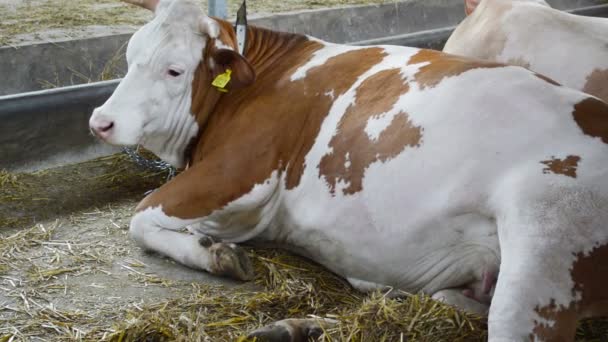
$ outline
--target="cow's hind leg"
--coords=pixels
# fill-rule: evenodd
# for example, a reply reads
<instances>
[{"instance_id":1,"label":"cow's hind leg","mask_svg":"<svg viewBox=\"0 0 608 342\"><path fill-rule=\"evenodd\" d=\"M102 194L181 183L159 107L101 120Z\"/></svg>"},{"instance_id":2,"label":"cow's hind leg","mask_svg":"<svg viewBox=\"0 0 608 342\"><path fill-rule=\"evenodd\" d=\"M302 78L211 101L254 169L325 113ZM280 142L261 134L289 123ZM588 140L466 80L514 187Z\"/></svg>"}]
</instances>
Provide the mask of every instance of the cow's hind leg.
<instances>
[{"instance_id":1,"label":"cow's hind leg","mask_svg":"<svg viewBox=\"0 0 608 342\"><path fill-rule=\"evenodd\" d=\"M489 305L478 301L468 296L463 293L463 289L445 289L440 291L439 291L432 295L433 299L458 308L467 312L476 314L482 316L487 316L489 307Z\"/></svg>"},{"instance_id":2,"label":"cow's hind leg","mask_svg":"<svg viewBox=\"0 0 608 342\"><path fill-rule=\"evenodd\" d=\"M456 307L468 312L483 316L487 316L492 297L495 288L498 272L498 268L490 267L481 272L481 279L460 288L450 288L439 291L433 294L432 298L434 299Z\"/></svg>"},{"instance_id":3,"label":"cow's hind leg","mask_svg":"<svg viewBox=\"0 0 608 342\"><path fill-rule=\"evenodd\" d=\"M548 241L538 238L527 237L527 241L520 241L516 244L510 243L505 243L501 246L503 258L496 289L490 309L488 321L490 342L501 341L525 341L529 340L556 341L573 341L577 318L575 310L576 298L569 276L569 247L565 244L554 241Z\"/></svg>"},{"instance_id":4,"label":"cow's hind leg","mask_svg":"<svg viewBox=\"0 0 608 342\"><path fill-rule=\"evenodd\" d=\"M212 274L220 275L242 280L250 280L254 276L252 263L243 249L232 243L217 242L210 237L183 233L178 231L197 221L195 220L185 220L165 215L160 207L146 209L135 214L131 222L130 229L131 237L145 249L157 252L191 268L204 270Z\"/></svg>"},{"instance_id":5,"label":"cow's hind leg","mask_svg":"<svg viewBox=\"0 0 608 342\"><path fill-rule=\"evenodd\" d=\"M577 320L585 310L589 302L596 310L598 305L607 306L605 290L599 290L607 285L604 277L589 274L591 270L586 268L587 258L594 258L594 251L607 246L608 238L608 199L586 189L574 189L570 187L552 188L545 187L546 192L524 196L520 195L502 203L503 209L497 220L502 260L488 319L490 342L535 340L550 341L574 341ZM598 270L607 266L607 261L599 257L591 261ZM534 189L532 184L523 189Z\"/></svg>"},{"instance_id":6,"label":"cow's hind leg","mask_svg":"<svg viewBox=\"0 0 608 342\"><path fill-rule=\"evenodd\" d=\"M339 322L331 319L313 318L305 319L286 319L269 324L250 333L247 338L249 340L254 340L257 342L306 342L311 340L315 340L322 335L324 330L337 324Z\"/></svg>"}]
</instances>

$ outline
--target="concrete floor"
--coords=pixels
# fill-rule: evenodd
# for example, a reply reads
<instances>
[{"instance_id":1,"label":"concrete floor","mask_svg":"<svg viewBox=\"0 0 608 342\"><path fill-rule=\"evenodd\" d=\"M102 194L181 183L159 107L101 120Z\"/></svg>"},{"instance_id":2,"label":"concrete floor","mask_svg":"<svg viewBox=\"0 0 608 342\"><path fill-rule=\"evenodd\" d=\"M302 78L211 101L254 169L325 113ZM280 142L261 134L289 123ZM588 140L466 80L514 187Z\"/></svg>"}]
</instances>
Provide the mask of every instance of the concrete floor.
<instances>
[{"instance_id":1,"label":"concrete floor","mask_svg":"<svg viewBox=\"0 0 608 342\"><path fill-rule=\"evenodd\" d=\"M128 236L128 224L137 200L129 200L118 203L112 203L102 208L74 212L40 224L43 228L54 230L50 239L30 247L21 247L12 260L14 268L4 274L0 272L0 336L13 333L15 329L33 334L32 340L52 340L59 337L52 329L42 334L28 327L32 323L51 326L55 321L49 318L45 323L44 311L49 308L66 316L70 313L100 318L89 324L83 319L77 328L83 331L89 331L95 328L109 329L113 323L123 319L122 315L127 309L187 296L192 292L193 286L223 285L228 288L235 287L251 287L251 284L243 284L184 267L160 256L143 252ZM19 231L1 231L4 237Z\"/></svg>"}]
</instances>

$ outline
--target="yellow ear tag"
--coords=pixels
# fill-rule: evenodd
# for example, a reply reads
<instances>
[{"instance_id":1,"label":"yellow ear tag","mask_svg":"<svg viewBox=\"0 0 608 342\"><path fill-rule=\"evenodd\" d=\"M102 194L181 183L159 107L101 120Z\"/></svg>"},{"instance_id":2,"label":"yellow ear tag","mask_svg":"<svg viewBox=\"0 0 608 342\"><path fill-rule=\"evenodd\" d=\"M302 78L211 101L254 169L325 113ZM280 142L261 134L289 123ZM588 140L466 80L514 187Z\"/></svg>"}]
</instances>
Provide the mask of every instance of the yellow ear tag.
<instances>
[{"instance_id":1,"label":"yellow ear tag","mask_svg":"<svg viewBox=\"0 0 608 342\"><path fill-rule=\"evenodd\" d=\"M226 85L230 82L232 70L230 69L226 69L225 73L220 74L213 80L212 85L212 86L216 87L219 91L223 92L227 92L227 89L225 89Z\"/></svg>"}]
</instances>

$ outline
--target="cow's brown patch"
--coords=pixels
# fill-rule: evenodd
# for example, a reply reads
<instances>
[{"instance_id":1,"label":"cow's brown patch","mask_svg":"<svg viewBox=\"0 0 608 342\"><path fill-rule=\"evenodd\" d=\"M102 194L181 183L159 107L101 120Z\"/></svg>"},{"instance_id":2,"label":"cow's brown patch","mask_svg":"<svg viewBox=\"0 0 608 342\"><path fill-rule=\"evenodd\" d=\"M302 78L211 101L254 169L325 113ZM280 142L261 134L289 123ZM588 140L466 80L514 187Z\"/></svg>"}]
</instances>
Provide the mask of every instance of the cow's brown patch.
<instances>
[{"instance_id":1,"label":"cow's brown patch","mask_svg":"<svg viewBox=\"0 0 608 342\"><path fill-rule=\"evenodd\" d=\"M194 81L193 110L202 128L190 159L190 168L142 201L138 209L162 204L164 212L168 215L184 218L196 218L203 217L250 192L256 184L260 184L269 178L273 171L285 176L287 188L297 187L305 167L305 159L335 98L346 92L363 73L382 60L386 56L383 48L365 48L344 53L328 59L324 64L308 70L305 78L295 81L290 80L291 75L314 57L314 53L323 48L322 44L298 35L276 32L251 26L248 31L248 45L245 55L257 74L256 82L248 88L231 90L226 95L211 88L206 62L201 64ZM232 30L227 22L224 29Z\"/></svg>"},{"instance_id":2,"label":"cow's brown patch","mask_svg":"<svg viewBox=\"0 0 608 342\"><path fill-rule=\"evenodd\" d=\"M577 172L578 162L582 159L578 156L569 155L564 159L559 159L555 157L551 157L554 159L543 161L540 162L548 167L543 168L543 173L547 174L551 173L564 175L569 177L576 178L577 177L576 170Z\"/></svg>"},{"instance_id":3,"label":"cow's brown patch","mask_svg":"<svg viewBox=\"0 0 608 342\"><path fill-rule=\"evenodd\" d=\"M600 138L603 142L608 144L608 104L595 98L590 97L582 101L574 106L573 116L575 121L585 134L594 137Z\"/></svg>"},{"instance_id":4,"label":"cow's brown patch","mask_svg":"<svg viewBox=\"0 0 608 342\"><path fill-rule=\"evenodd\" d=\"M377 48L372 48L368 49L351 51L331 58L323 65L309 70L305 80L299 81L304 92L314 91L314 87L324 89L323 94L331 92L333 97L336 98L344 93L354 84L358 77L373 66L381 62L385 55L384 50ZM294 158L291 159L287 171L287 190L296 187L299 183L305 168L305 158L314 143L314 138L318 135L322 121L328 113L333 101L330 95L323 95L326 104L322 110L323 114L308 122L304 127L307 130L300 137L298 145L298 151L294 151ZM302 103L302 114L306 117L306 108L310 106L308 103ZM328 81L328 73L331 75L340 75Z\"/></svg>"},{"instance_id":5,"label":"cow's brown patch","mask_svg":"<svg viewBox=\"0 0 608 342\"><path fill-rule=\"evenodd\" d=\"M580 299L572 301L567 307L556 305L554 301L549 305L535 309L539 316L554 323L550 326L541 322L535 322L533 335L543 340L550 341L570 341L574 337L577 319L604 315L608 314L608 293L606 289L608 285L608 244L596 246L590 253L586 254L580 252L576 254L576 258L570 270L571 276L574 283L572 290L572 296Z\"/></svg>"},{"instance_id":6,"label":"cow's brown patch","mask_svg":"<svg viewBox=\"0 0 608 342\"><path fill-rule=\"evenodd\" d=\"M573 291L581 294L582 298L579 304L579 312L582 317L602 316L608 314L608 291L605 290L608 288L608 244L596 246L591 252L586 255L581 252L576 255L576 259L571 269L572 278L575 283Z\"/></svg>"},{"instance_id":7,"label":"cow's brown patch","mask_svg":"<svg viewBox=\"0 0 608 342\"><path fill-rule=\"evenodd\" d=\"M415 80L419 85L421 89L429 87L433 87L440 83L443 79L450 77L457 76L467 71L475 69L488 68L504 67L504 64L480 60L453 55L431 50L422 50L410 58L408 65L423 63L429 63L421 67L415 75Z\"/></svg>"},{"instance_id":8,"label":"cow's brown patch","mask_svg":"<svg viewBox=\"0 0 608 342\"><path fill-rule=\"evenodd\" d=\"M550 304L541 308L537 306L535 310L540 317L551 323L535 321L533 331L530 337L533 340L552 341L561 342L572 341L576 331L577 317L573 303L569 307L557 306L553 300Z\"/></svg>"},{"instance_id":9,"label":"cow's brown patch","mask_svg":"<svg viewBox=\"0 0 608 342\"><path fill-rule=\"evenodd\" d=\"M598 97L607 102L608 102L608 69L596 69L587 77L585 87L584 85L583 91L590 94Z\"/></svg>"},{"instance_id":10,"label":"cow's brown patch","mask_svg":"<svg viewBox=\"0 0 608 342\"><path fill-rule=\"evenodd\" d=\"M335 135L331 140L329 145L333 150L321 159L319 166L319 173L329 184L331 192L335 192L336 184L341 180L349 185L342 191L347 195L355 193L362 190L362 184L365 170L373 163L378 161L384 162L393 158L400 153L408 146L413 147L418 145L422 137L422 128L413 125L408 118L407 114L403 112L398 113L386 129L382 131L376 140L372 140L365 131L368 120L392 109L400 96L409 90L408 84L404 82L399 69L392 69L379 72L365 80L356 90L356 100L346 111L339 123Z\"/></svg>"}]
</instances>

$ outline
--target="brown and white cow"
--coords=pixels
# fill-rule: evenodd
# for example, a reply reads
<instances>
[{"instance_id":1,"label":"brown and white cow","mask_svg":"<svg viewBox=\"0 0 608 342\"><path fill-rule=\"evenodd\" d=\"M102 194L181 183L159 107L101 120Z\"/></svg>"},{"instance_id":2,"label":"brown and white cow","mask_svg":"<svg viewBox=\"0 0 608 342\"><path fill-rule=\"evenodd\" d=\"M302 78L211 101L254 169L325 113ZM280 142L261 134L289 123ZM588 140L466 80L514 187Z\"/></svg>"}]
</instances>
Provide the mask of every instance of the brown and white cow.
<instances>
[{"instance_id":1,"label":"brown and white cow","mask_svg":"<svg viewBox=\"0 0 608 342\"><path fill-rule=\"evenodd\" d=\"M465 11L469 16L460 23L448 40L443 51L450 53L504 63L522 66L547 76L566 86L578 89L608 101L608 19L573 15L550 7L544 0L465 0Z\"/></svg>"},{"instance_id":2,"label":"brown and white cow","mask_svg":"<svg viewBox=\"0 0 608 342\"><path fill-rule=\"evenodd\" d=\"M149 0L142 3L155 12L155 18L134 34L127 49L128 72L110 99L92 113L90 128L106 143L124 145L141 144L184 171L141 202L129 228L136 242L190 267L243 279L252 277L250 263L235 243L247 241L273 243L306 256L348 279L354 287L364 290L386 287L428 293L468 308L489 304L489 340L493 341L573 339L577 318L605 314L608 310L608 118L608 106L600 100L551 82L524 68L469 59L434 51L392 46L350 46L331 44L309 37L250 27L243 56L236 51L235 35L230 23L205 16L197 6L185 0ZM230 68L232 80L225 88L211 83ZM179 232L186 226L193 234Z\"/></svg>"}]
</instances>

